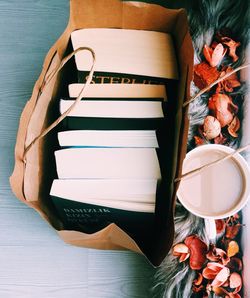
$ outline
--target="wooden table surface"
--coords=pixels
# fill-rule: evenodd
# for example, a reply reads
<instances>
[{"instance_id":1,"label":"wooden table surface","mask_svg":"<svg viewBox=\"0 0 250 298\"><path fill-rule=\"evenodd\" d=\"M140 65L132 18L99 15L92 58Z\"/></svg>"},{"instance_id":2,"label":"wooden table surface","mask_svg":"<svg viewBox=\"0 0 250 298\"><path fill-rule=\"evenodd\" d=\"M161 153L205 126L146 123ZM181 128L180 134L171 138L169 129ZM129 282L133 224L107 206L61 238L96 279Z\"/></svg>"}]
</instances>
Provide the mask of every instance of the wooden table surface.
<instances>
[{"instance_id":1,"label":"wooden table surface","mask_svg":"<svg viewBox=\"0 0 250 298\"><path fill-rule=\"evenodd\" d=\"M33 86L41 71L42 63L46 53L65 28L68 18L69 5L68 0L0 0L0 7L0 298L19 298L40 297L44 298L83 297L113 298L122 297L150 297L149 288L151 287L154 270L142 256L129 252L101 251L74 247L66 244L59 238L54 230L34 211L17 200L11 192L8 179L12 172L14 163L14 149L19 118L26 101L30 98Z\"/></svg>"}]
</instances>

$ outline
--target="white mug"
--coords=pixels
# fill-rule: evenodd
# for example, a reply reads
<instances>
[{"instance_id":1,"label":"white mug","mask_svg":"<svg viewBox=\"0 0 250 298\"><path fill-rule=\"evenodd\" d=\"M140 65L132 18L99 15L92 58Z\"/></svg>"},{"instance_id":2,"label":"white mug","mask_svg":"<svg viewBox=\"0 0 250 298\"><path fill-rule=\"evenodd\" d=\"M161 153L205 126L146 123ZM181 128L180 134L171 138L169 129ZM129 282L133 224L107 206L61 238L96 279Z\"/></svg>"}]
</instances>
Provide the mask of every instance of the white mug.
<instances>
[{"instance_id":1,"label":"white mug","mask_svg":"<svg viewBox=\"0 0 250 298\"><path fill-rule=\"evenodd\" d=\"M196 172L182 179L177 192L177 197L186 209L197 216L204 218L207 234L211 242L214 243L216 238L216 232L215 219L228 217L238 212L246 204L250 194L250 171L248 165L243 157L238 153L236 153L228 159L216 164ZM183 174L205 165L234 152L234 150L226 146L214 144L200 146L189 152L183 162Z\"/></svg>"},{"instance_id":2,"label":"white mug","mask_svg":"<svg viewBox=\"0 0 250 298\"><path fill-rule=\"evenodd\" d=\"M250 171L246 161L239 153L235 153L229 158L195 173L183 178L180 183L177 193L177 197L186 209L197 216L208 219L221 219L233 215L243 208L248 199L250 191ZM214 144L210 144L208 145L202 145L189 152L183 162L183 174L219 159L220 159L235 151L231 148L226 146Z\"/></svg>"}]
</instances>

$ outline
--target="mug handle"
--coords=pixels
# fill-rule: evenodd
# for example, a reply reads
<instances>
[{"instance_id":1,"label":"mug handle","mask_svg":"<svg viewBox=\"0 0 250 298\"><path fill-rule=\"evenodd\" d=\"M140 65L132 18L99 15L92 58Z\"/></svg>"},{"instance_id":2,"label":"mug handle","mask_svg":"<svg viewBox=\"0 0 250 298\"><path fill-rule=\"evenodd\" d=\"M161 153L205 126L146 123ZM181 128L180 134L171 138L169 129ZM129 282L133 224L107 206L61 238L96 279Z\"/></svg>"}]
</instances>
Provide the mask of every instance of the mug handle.
<instances>
[{"instance_id":1,"label":"mug handle","mask_svg":"<svg viewBox=\"0 0 250 298\"><path fill-rule=\"evenodd\" d=\"M209 239L210 243L211 243L215 244L216 242L216 236L217 236L215 220L214 219L206 218L204 219L205 223L205 229Z\"/></svg>"}]
</instances>

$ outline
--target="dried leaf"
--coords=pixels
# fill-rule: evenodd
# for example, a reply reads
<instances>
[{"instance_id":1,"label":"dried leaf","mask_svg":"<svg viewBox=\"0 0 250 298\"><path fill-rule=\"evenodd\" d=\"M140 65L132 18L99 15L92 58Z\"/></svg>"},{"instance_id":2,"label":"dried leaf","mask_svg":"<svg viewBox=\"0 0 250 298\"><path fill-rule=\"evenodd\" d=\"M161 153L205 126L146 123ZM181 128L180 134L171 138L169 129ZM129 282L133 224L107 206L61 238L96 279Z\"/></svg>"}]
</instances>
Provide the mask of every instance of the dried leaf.
<instances>
[{"instance_id":1,"label":"dried leaf","mask_svg":"<svg viewBox=\"0 0 250 298\"><path fill-rule=\"evenodd\" d=\"M225 56L227 49L225 49L221 43L218 43L213 49L204 44L203 53L206 59L210 65L211 67L215 67L219 65L224 56Z\"/></svg>"},{"instance_id":2,"label":"dried leaf","mask_svg":"<svg viewBox=\"0 0 250 298\"><path fill-rule=\"evenodd\" d=\"M206 87L215 81L220 75L220 74L216 67L212 67L208 64L205 62L203 62L199 64L194 66L194 82L196 86L200 89L202 89Z\"/></svg>"},{"instance_id":3,"label":"dried leaf","mask_svg":"<svg viewBox=\"0 0 250 298\"><path fill-rule=\"evenodd\" d=\"M209 109L213 115L213 116L217 118L221 125L222 128L232 122L233 118L233 114L232 111L236 112L237 106L233 104L232 99L231 97L225 94L221 94L217 93L210 97L208 104Z\"/></svg>"},{"instance_id":4,"label":"dried leaf","mask_svg":"<svg viewBox=\"0 0 250 298\"><path fill-rule=\"evenodd\" d=\"M206 117L204 121L203 127L204 131L203 134L206 138L206 139L210 140L215 138L216 137L220 135L221 131L221 127L220 123L215 117L211 116L206 116Z\"/></svg>"},{"instance_id":5,"label":"dried leaf","mask_svg":"<svg viewBox=\"0 0 250 298\"><path fill-rule=\"evenodd\" d=\"M231 136L236 138L237 137L238 137L237 131L239 130L240 126L240 122L237 116L235 116L231 123L230 123L228 127L228 131Z\"/></svg>"},{"instance_id":6,"label":"dried leaf","mask_svg":"<svg viewBox=\"0 0 250 298\"><path fill-rule=\"evenodd\" d=\"M236 255L239 251L239 246L237 242L232 240L233 241L230 241L228 245L227 252L228 257L232 257Z\"/></svg>"},{"instance_id":7,"label":"dried leaf","mask_svg":"<svg viewBox=\"0 0 250 298\"><path fill-rule=\"evenodd\" d=\"M190 268L194 270L200 270L205 262L206 260L207 247L206 243L201 240L197 235L191 235L186 238L184 242L188 247L190 251L190 260L189 265L190 263Z\"/></svg>"}]
</instances>

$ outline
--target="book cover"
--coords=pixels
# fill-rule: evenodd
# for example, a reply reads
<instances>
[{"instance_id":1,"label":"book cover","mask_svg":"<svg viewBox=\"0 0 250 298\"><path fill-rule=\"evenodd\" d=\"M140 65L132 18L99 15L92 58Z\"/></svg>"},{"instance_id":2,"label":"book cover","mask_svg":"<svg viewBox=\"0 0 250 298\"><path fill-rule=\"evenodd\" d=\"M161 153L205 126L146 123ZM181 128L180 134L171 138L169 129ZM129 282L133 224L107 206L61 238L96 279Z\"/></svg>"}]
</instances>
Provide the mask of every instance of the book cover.
<instances>
[{"instance_id":1,"label":"book cover","mask_svg":"<svg viewBox=\"0 0 250 298\"><path fill-rule=\"evenodd\" d=\"M96 232L112 223L114 223L120 227L128 232L134 233L135 231L144 230L152 227L154 222L154 212L147 212L131 211L114 208L106 207L108 206L88 204L53 196L50 196L58 213L60 218L64 225L64 229L80 231L87 233L92 233Z\"/></svg>"},{"instance_id":2,"label":"book cover","mask_svg":"<svg viewBox=\"0 0 250 298\"><path fill-rule=\"evenodd\" d=\"M151 76L141 75L134 74L121 72L122 73L108 71L104 72L105 71L100 71L96 70L92 78L91 84L113 84L111 85L118 84L133 84L138 85L136 84L147 85L166 85L170 79L164 78L160 78ZM81 83L86 83L86 82L88 78L89 72L88 70L84 71L82 70L81 72L79 69L77 73L78 77L78 82Z\"/></svg>"}]
</instances>

